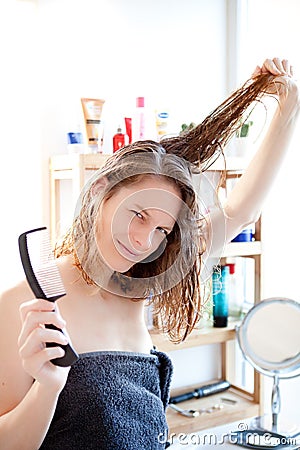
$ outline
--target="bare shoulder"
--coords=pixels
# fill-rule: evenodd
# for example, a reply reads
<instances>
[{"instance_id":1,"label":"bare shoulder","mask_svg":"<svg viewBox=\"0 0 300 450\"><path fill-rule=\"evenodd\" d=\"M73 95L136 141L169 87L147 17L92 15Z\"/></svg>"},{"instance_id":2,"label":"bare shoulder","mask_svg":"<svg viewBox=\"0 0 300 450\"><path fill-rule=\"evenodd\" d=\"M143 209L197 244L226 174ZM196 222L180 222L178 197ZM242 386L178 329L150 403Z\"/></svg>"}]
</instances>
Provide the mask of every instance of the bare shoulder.
<instances>
[{"instance_id":1,"label":"bare shoulder","mask_svg":"<svg viewBox=\"0 0 300 450\"><path fill-rule=\"evenodd\" d=\"M24 280L26 279L22 280L17 284L8 289L0 294L0 307L10 306L14 303L19 303L19 304L32 298L33 298L33 295L30 289L26 280Z\"/></svg>"},{"instance_id":2,"label":"bare shoulder","mask_svg":"<svg viewBox=\"0 0 300 450\"><path fill-rule=\"evenodd\" d=\"M0 322L5 328L10 324L10 328L14 328L14 326L20 326L19 308L22 303L28 301L34 297L26 281L24 280L0 294ZM0 326L0 336L3 336L3 328Z\"/></svg>"},{"instance_id":3,"label":"bare shoulder","mask_svg":"<svg viewBox=\"0 0 300 450\"><path fill-rule=\"evenodd\" d=\"M8 411L17 405L27 392L33 380L24 372L18 350L18 338L21 328L21 324L19 308L22 303L34 298L28 286L26 281L22 281L17 285L7 290L0 295L0 389L0 396L1 400L0 407L0 415Z\"/></svg>"}]
</instances>

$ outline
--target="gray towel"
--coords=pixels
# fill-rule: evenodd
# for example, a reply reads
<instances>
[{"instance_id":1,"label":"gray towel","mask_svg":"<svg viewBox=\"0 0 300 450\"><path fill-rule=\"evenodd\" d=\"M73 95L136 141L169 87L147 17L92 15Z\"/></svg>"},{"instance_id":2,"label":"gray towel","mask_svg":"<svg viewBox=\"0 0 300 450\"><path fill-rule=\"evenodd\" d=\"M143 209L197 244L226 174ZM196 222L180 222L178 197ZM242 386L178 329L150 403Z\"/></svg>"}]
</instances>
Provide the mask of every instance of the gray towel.
<instances>
[{"instance_id":1,"label":"gray towel","mask_svg":"<svg viewBox=\"0 0 300 450\"><path fill-rule=\"evenodd\" d=\"M150 355L127 352L104 351L82 354L79 359L71 368L67 383L60 395L54 417L40 450L161 450L165 448L164 439L167 434L167 425L165 415L165 410L168 403L170 382L172 371L172 363L166 354L153 350Z\"/></svg>"}]
</instances>

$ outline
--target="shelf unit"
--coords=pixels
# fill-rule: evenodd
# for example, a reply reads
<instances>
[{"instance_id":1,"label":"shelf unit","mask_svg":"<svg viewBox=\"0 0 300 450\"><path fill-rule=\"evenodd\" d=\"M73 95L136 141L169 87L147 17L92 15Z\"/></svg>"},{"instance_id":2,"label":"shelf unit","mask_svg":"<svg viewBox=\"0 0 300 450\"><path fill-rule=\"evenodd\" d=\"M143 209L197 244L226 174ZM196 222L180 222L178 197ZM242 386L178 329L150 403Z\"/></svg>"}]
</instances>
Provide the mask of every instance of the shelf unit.
<instances>
[{"instance_id":1,"label":"shelf unit","mask_svg":"<svg viewBox=\"0 0 300 450\"><path fill-rule=\"evenodd\" d=\"M262 402L261 379L260 374L254 373L254 391L250 393L243 390L231 383L231 388L224 393L197 400L195 399L180 403L179 407L195 409L210 407L214 404L218 404L222 396L237 402L233 404L224 404L223 409L217 410L210 414L202 414L195 418L185 417L168 408L167 416L170 432L182 432L187 433L209 428L236 420L240 420L260 414ZM71 155L55 155L50 159L51 207L51 236L54 242L59 233L61 208L60 199L61 195L60 184L61 180L71 180L72 186L72 199L74 208L85 183L89 177L105 163L109 155L95 154L73 154ZM221 348L222 378L226 380L230 370L230 357L231 347L235 340L235 332L236 322L230 322L227 328L220 328L206 327L199 329L195 329L187 339L182 344L173 344L162 334L155 331L151 332L154 344L158 350L167 352L199 346L219 344ZM260 225L261 221L256 222L255 240L251 242L236 242L226 245L221 258L240 256L255 259L255 302L259 302L261 295L260 279L261 269L261 254L262 250ZM243 173L244 168L242 158L233 158L226 161L226 179L238 177ZM209 171L218 172L225 169L223 161L218 161L210 167ZM171 395L175 395L192 390L197 386L187 386L180 389L172 390Z\"/></svg>"},{"instance_id":2,"label":"shelf unit","mask_svg":"<svg viewBox=\"0 0 300 450\"><path fill-rule=\"evenodd\" d=\"M56 238L61 234L60 224L61 220L61 201L61 181L66 180L70 180L72 185L72 206L75 207L81 191L87 180L97 170L103 166L110 155L100 154L94 154L67 154L55 155L50 158L50 213L50 232L52 242L55 242Z\"/></svg>"}]
</instances>

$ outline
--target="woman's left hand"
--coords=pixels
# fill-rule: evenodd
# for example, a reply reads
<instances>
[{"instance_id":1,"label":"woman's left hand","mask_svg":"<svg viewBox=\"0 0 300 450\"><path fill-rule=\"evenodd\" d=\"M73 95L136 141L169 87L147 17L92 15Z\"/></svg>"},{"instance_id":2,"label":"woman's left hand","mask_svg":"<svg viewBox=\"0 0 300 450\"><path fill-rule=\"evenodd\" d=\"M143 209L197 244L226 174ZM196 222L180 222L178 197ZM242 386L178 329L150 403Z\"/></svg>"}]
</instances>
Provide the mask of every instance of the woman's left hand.
<instances>
[{"instance_id":1,"label":"woman's left hand","mask_svg":"<svg viewBox=\"0 0 300 450\"><path fill-rule=\"evenodd\" d=\"M280 97L287 97L288 93L296 84L294 78L293 79L294 74L293 67L287 59L281 59L276 57L272 59L266 59L262 65L263 66L257 66L255 70L252 75L252 78L255 78L260 75L266 74L270 74L275 76L274 83L270 85L268 89L267 94L277 95Z\"/></svg>"}]
</instances>

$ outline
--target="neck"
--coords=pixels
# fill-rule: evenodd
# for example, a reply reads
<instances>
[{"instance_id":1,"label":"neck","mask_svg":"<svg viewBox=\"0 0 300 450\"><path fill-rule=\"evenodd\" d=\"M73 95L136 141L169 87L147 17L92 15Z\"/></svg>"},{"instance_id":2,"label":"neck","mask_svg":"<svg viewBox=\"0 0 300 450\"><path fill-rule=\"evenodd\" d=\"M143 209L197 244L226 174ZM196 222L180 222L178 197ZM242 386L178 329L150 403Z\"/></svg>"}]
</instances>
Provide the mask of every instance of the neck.
<instances>
[{"instance_id":1,"label":"neck","mask_svg":"<svg viewBox=\"0 0 300 450\"><path fill-rule=\"evenodd\" d=\"M102 307L108 308L115 316L125 317L127 320L130 319L138 320L139 322L144 321L144 301L137 300L113 293L103 289L100 289L98 295L102 301Z\"/></svg>"}]
</instances>

